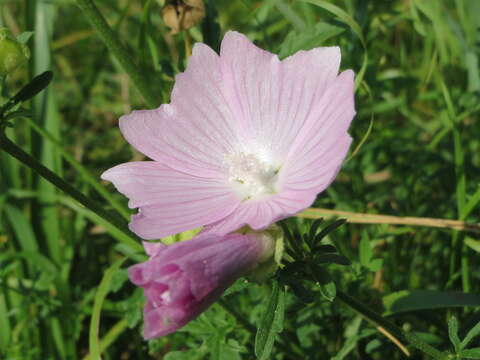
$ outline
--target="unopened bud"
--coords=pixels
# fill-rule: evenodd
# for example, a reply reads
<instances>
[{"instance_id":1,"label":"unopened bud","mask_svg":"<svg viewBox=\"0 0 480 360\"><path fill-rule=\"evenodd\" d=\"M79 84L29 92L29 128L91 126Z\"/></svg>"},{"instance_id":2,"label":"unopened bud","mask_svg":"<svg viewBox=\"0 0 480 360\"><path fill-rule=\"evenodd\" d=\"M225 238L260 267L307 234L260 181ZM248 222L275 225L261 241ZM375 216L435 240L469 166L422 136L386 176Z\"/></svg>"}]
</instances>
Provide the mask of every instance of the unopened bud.
<instances>
[{"instance_id":1,"label":"unopened bud","mask_svg":"<svg viewBox=\"0 0 480 360\"><path fill-rule=\"evenodd\" d=\"M201 21L205 16L205 9L203 0L169 0L162 10L162 17L165 23L171 30L172 34L175 34L182 30L189 29Z\"/></svg>"},{"instance_id":2,"label":"unopened bud","mask_svg":"<svg viewBox=\"0 0 480 360\"><path fill-rule=\"evenodd\" d=\"M11 72L24 63L29 59L30 53L28 47L16 40L15 38L7 28L0 28L0 76L4 76Z\"/></svg>"}]
</instances>

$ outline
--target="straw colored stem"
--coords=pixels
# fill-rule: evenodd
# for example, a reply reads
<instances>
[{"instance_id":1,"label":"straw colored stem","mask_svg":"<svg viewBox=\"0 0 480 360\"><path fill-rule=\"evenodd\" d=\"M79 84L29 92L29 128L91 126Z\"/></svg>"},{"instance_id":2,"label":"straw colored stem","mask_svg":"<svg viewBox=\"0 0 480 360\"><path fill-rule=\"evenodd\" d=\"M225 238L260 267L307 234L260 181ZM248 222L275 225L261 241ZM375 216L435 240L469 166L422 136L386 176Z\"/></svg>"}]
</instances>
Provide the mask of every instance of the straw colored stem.
<instances>
[{"instance_id":1,"label":"straw colored stem","mask_svg":"<svg viewBox=\"0 0 480 360\"><path fill-rule=\"evenodd\" d=\"M299 217L311 219L338 217L345 218L349 223L372 224L378 224L401 225L453 229L461 231L480 233L480 224L472 224L457 220L417 217L405 217L373 214L359 213L337 210L332 210L320 208L310 208L296 215Z\"/></svg>"}]
</instances>

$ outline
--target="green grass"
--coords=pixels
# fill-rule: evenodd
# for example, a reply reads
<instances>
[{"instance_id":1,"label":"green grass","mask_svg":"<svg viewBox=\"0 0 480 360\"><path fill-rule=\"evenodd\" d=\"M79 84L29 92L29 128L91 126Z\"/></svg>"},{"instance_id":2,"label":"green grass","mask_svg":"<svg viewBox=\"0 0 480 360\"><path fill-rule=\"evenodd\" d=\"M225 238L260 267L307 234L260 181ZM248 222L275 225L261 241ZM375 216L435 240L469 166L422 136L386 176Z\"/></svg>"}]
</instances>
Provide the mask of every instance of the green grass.
<instances>
[{"instance_id":1,"label":"green grass","mask_svg":"<svg viewBox=\"0 0 480 360\"><path fill-rule=\"evenodd\" d=\"M286 57L296 51L324 45L339 45L342 50L342 69L352 68L356 73L356 116L350 130L354 139L352 155L331 187L316 200L315 207L376 214L454 219L480 224L480 4L479 0L412 1L228 0L208 1L206 20L186 34L170 35L161 18L159 2L136 0L95 0L97 4L146 80L155 98L147 98L148 104L168 102L175 75L186 67L186 40L203 41L218 50L218 34L233 29L243 32L263 48ZM102 359L255 359L255 330L265 317L270 284L238 283L224 299L178 333L147 343L141 339L141 292L127 281L125 267L144 259L130 237L69 197L7 155L0 151L0 359L93 359L89 351L102 352ZM8 137L76 188L122 218L130 216L124 198L98 179L100 173L116 164L139 158L118 132L117 119L129 111L148 107L138 89L143 89L123 71L125 64L106 48L73 0L4 0L0 2L0 25L7 26L17 35L25 31L35 32L28 42L32 55L29 64L10 74L1 90L2 102L39 73L50 68L56 75L50 87L25 106L32 112L32 119L16 119ZM468 348L480 347L478 334L480 277L479 234L445 229L379 224L346 224L329 235L329 239L353 265L329 267L338 288L382 314L404 330L412 331L437 349L451 351L467 336ZM328 302L314 285L304 284L315 295L312 303L304 304L289 290L285 297L285 321L272 350L272 359L404 359L401 349L379 331L338 301ZM409 347L413 360L429 358ZM295 219L301 229L308 229L308 220ZM115 272L124 255L129 259ZM458 318L458 336L452 316Z\"/></svg>"}]
</instances>

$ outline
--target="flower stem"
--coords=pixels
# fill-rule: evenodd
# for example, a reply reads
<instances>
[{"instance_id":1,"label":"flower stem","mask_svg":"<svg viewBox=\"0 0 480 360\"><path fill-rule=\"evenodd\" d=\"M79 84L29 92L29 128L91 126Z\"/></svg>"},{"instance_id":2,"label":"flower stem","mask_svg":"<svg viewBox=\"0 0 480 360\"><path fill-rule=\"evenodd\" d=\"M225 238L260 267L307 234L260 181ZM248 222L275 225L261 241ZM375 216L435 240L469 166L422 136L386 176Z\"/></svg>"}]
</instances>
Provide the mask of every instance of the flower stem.
<instances>
[{"instance_id":1,"label":"flower stem","mask_svg":"<svg viewBox=\"0 0 480 360\"><path fill-rule=\"evenodd\" d=\"M338 217L342 218L346 218L348 223L369 224L379 224L400 225L426 227L430 227L450 229L475 233L480 233L480 225L468 223L460 220L443 219L439 218L411 217L404 217L387 215L360 213L345 211L320 208L309 208L296 215L297 217L311 219ZM465 213L468 214L472 208L468 208ZM463 219L467 216L461 218Z\"/></svg>"},{"instance_id":2,"label":"flower stem","mask_svg":"<svg viewBox=\"0 0 480 360\"><path fill-rule=\"evenodd\" d=\"M392 323L387 320L379 314L373 311L360 302L338 289L336 298L341 301L374 325L382 327L388 331L394 336L407 342L414 347L428 355L433 359L438 360L444 360L448 359L448 355L434 348L421 340L413 334L402 330Z\"/></svg>"},{"instance_id":3,"label":"flower stem","mask_svg":"<svg viewBox=\"0 0 480 360\"><path fill-rule=\"evenodd\" d=\"M142 248L136 240L139 240L128 228L124 219L114 214L107 211L101 206L77 190L71 185L50 170L7 138L6 134L2 131L0 131L0 149L2 149L28 167L32 169L48 181L72 197L81 204L95 213L116 227L130 238L129 245L136 250Z\"/></svg>"},{"instance_id":4,"label":"flower stem","mask_svg":"<svg viewBox=\"0 0 480 360\"><path fill-rule=\"evenodd\" d=\"M138 69L138 68L133 61L129 53L120 41L92 0L76 0L78 5L103 42L115 57L122 67L124 71L128 74L134 85L143 97L147 105L151 108L157 108L160 97L156 97L151 90L145 77Z\"/></svg>"}]
</instances>

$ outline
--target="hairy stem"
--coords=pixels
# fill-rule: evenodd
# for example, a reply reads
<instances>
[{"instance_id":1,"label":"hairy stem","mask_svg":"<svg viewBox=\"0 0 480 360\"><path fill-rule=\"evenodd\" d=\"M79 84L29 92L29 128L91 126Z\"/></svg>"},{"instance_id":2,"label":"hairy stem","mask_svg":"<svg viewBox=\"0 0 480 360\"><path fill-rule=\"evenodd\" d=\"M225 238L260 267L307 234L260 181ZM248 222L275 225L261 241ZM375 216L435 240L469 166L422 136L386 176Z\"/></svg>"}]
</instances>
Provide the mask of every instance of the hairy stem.
<instances>
[{"instance_id":1,"label":"hairy stem","mask_svg":"<svg viewBox=\"0 0 480 360\"><path fill-rule=\"evenodd\" d=\"M75 0L92 26L96 31L98 35L123 68L123 69L129 76L137 90L141 93L146 103L150 108L154 108L158 106L159 97L155 97L149 86L145 77L138 69L131 57L129 53L109 25L92 0Z\"/></svg>"}]
</instances>

